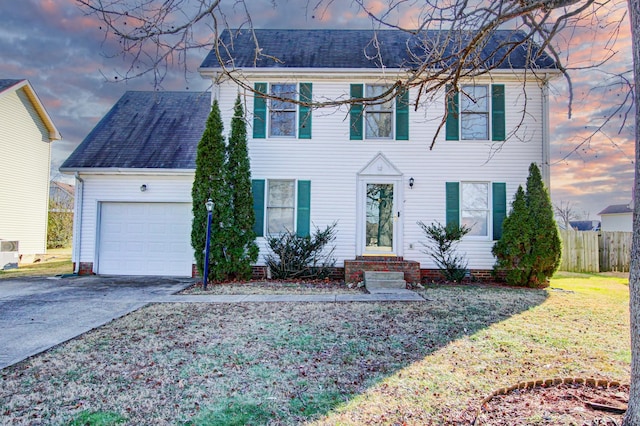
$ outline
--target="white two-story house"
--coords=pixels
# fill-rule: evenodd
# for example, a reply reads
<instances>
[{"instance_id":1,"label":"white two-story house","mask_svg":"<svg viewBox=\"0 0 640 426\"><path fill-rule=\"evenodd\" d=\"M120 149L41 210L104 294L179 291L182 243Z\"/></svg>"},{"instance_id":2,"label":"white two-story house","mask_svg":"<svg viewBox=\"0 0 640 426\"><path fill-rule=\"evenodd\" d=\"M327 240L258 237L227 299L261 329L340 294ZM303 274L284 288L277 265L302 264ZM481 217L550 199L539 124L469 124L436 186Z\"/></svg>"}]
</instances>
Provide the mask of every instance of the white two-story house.
<instances>
[{"instance_id":1,"label":"white two-story house","mask_svg":"<svg viewBox=\"0 0 640 426\"><path fill-rule=\"evenodd\" d=\"M260 51L248 32L224 33L222 55L225 70L232 70L233 80L226 75L213 50L200 66L200 74L212 82L211 97L219 102L225 127L229 130L235 98L240 95L246 109L256 222L255 229L262 252L255 271L260 271L267 249L265 237L287 229L305 235L336 222L336 273L349 281L359 280L362 269L404 270L408 282L435 276L434 263L424 251L427 240L417 221L467 224L472 230L459 245L459 253L465 255L471 272L480 278L488 277L495 261L490 250L501 234L501 226L516 189L526 182L529 164L537 162L548 182L548 80L557 74L553 61L541 54L534 64L535 73L525 68L527 48L515 48L489 73L464 81L447 93L444 89L435 97L421 97L420 86L414 86L389 99L376 102L358 101L378 96L409 77L419 51L411 51L411 37L433 37L433 33L415 36L396 30L377 31L373 46L371 30L255 30ZM177 270L154 270L153 265L173 255L168 245L150 261L152 244L137 244L136 239L154 240L154 236L122 235L107 245L114 231L104 223L116 220L118 229L127 229L128 211L146 204L146 220L160 219L168 204L184 204L180 217L184 244L188 242L190 189L195 169L194 157L183 158L184 151L194 153L198 138L170 132L150 138L143 128L111 139L105 132L110 131L132 111L123 111L122 99L106 117L116 121L99 124L62 167L63 171L76 174L85 194L76 198L78 214L74 261L95 273L160 274L188 275L192 272L193 254L182 256ZM156 96L156 108L140 107L140 113L157 114L157 122L176 119ZM148 151L164 145L172 145L174 158L166 157L162 167ZM499 30L492 40L496 45L521 36L517 33ZM145 261L124 254L128 244L144 252ZM347 100L339 105L318 108L324 101ZM192 107L198 117L205 115L201 101ZM100 138L104 150L119 151L117 156L96 148ZM146 161L133 161L143 151Z\"/></svg>"}]
</instances>

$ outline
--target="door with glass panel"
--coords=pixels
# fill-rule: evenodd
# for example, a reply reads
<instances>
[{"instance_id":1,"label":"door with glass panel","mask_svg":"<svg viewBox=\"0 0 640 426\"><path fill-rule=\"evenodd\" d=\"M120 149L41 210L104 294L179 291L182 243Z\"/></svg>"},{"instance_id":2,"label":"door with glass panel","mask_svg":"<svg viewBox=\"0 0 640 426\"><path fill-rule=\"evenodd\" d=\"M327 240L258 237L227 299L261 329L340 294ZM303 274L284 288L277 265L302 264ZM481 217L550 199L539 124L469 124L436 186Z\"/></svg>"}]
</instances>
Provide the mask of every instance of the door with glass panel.
<instances>
[{"instance_id":1,"label":"door with glass panel","mask_svg":"<svg viewBox=\"0 0 640 426\"><path fill-rule=\"evenodd\" d=\"M396 234L396 211L395 206L396 192L394 183L379 183L367 182L365 185L365 230L364 234L365 238L364 247L365 254L391 254L395 252Z\"/></svg>"}]
</instances>

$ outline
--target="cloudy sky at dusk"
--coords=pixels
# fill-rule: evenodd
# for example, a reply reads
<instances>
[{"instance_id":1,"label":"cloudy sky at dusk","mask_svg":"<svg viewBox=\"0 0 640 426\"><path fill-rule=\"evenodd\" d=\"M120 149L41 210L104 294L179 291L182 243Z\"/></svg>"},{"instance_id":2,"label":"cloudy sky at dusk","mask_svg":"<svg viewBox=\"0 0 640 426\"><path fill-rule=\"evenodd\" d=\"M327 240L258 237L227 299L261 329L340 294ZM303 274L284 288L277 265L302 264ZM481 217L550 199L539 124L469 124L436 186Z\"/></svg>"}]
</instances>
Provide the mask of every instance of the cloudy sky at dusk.
<instances>
[{"instance_id":1,"label":"cloudy sky at dusk","mask_svg":"<svg viewBox=\"0 0 640 426\"><path fill-rule=\"evenodd\" d=\"M150 77L123 82L110 82L127 65L118 54L118 44L105 39L98 21L78 8L74 0L22 0L0 2L0 78L29 79L64 139L53 144L52 169L56 169L126 90L155 90ZM616 112L615 108L623 102L628 91L611 75L631 69L632 54L628 20L624 21L618 32L612 32L612 25L607 26L604 20L593 20L558 40L573 47L563 52L563 57L576 68L598 59L604 52L615 51L615 56L605 67L597 71L576 70L571 72L574 85L573 118L567 119L567 89L563 80L555 81L550 100L551 114L550 130L552 147L551 187L553 202L571 202L576 212L589 214L591 219L600 219L596 214L610 204L622 204L631 201L634 168L633 113L625 118L625 109ZM332 2L330 8L322 13L306 10L306 0L278 0L278 7L274 8L271 0L251 0L250 4L254 25L259 28L371 28L371 21L360 14L351 1ZM191 69L185 73L178 70L168 75L162 86L163 90L206 90L209 84L197 74L196 69L206 52L191 51L188 63ZM603 131L585 144L585 140L604 118L614 115ZM619 7L609 13L611 22L621 12ZM407 9L403 23L411 22L412 14ZM370 0L372 6L385 2Z\"/></svg>"}]
</instances>

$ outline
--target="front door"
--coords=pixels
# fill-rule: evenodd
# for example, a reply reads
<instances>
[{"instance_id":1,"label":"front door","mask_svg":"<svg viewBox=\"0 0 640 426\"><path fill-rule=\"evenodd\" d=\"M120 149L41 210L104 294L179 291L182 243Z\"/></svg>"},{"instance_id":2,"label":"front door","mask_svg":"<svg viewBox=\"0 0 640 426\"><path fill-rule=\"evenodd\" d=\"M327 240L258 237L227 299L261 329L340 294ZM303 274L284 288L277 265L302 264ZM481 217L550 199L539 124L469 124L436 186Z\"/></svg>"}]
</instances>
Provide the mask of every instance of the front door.
<instances>
[{"instance_id":1,"label":"front door","mask_svg":"<svg viewBox=\"0 0 640 426\"><path fill-rule=\"evenodd\" d=\"M394 250L396 228L395 213L396 212L394 198L395 188L395 183L371 183L367 182L365 192L365 227L365 254L392 254Z\"/></svg>"},{"instance_id":2,"label":"front door","mask_svg":"<svg viewBox=\"0 0 640 426\"><path fill-rule=\"evenodd\" d=\"M403 174L380 152L357 174L357 205L356 256L402 256L403 242L403 219L402 215L403 197Z\"/></svg>"}]
</instances>

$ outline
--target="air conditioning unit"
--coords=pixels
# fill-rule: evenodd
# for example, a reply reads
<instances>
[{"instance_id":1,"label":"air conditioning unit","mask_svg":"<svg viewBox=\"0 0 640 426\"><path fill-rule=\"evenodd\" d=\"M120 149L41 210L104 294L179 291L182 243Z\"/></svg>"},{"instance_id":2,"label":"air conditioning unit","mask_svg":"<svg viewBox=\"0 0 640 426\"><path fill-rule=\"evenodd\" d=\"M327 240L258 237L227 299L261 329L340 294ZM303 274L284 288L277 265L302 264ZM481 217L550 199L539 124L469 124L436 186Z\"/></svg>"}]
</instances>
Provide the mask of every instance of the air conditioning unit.
<instances>
[{"instance_id":1,"label":"air conditioning unit","mask_svg":"<svg viewBox=\"0 0 640 426\"><path fill-rule=\"evenodd\" d=\"M19 258L18 247L19 249L19 242L17 241L0 240L0 270L14 269L18 268Z\"/></svg>"}]
</instances>

